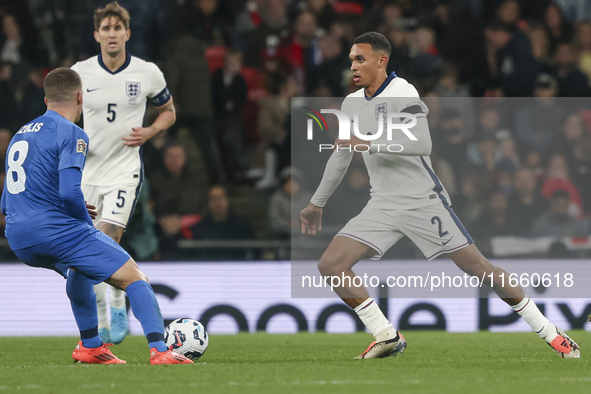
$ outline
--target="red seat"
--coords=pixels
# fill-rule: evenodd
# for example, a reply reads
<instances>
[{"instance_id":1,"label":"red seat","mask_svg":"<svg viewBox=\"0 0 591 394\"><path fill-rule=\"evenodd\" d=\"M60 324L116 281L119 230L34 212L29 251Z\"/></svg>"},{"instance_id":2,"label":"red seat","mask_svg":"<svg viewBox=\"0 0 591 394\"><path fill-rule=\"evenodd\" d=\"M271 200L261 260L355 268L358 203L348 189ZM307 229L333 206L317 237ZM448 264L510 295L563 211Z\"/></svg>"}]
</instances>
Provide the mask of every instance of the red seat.
<instances>
[{"instance_id":1,"label":"red seat","mask_svg":"<svg viewBox=\"0 0 591 394\"><path fill-rule=\"evenodd\" d=\"M363 6L357 3L353 2L342 2L338 1L333 4L334 11L338 14L350 14L359 15L363 14L364 8Z\"/></svg>"},{"instance_id":2,"label":"red seat","mask_svg":"<svg viewBox=\"0 0 591 394\"><path fill-rule=\"evenodd\" d=\"M212 73L219 68L224 67L224 59L227 48L220 46L211 46L205 49L205 56L208 63L208 67L211 74Z\"/></svg>"}]
</instances>

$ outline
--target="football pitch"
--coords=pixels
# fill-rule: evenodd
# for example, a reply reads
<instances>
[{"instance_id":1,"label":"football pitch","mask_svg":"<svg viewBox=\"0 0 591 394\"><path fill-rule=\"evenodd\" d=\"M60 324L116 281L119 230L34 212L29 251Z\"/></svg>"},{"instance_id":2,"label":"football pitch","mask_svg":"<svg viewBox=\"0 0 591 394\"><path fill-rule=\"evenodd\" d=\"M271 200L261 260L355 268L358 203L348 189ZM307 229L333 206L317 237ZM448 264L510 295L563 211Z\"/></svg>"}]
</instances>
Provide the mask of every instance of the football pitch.
<instances>
[{"instance_id":1,"label":"football pitch","mask_svg":"<svg viewBox=\"0 0 591 394\"><path fill-rule=\"evenodd\" d=\"M533 333L490 333L486 332L453 334L442 332L406 332L408 349L405 354L385 359L352 360L372 342L370 334L299 334L291 335L249 334L211 336L208 351L195 365L149 366L146 338L137 336L129 337L121 344L111 348L117 356L127 361L128 365L85 365L72 363L71 353L78 339L67 337L0 337L0 393L162 393L371 393L388 392L411 393L580 393L591 392L591 333L582 331L569 332L582 348L582 359L561 359Z\"/></svg>"}]
</instances>

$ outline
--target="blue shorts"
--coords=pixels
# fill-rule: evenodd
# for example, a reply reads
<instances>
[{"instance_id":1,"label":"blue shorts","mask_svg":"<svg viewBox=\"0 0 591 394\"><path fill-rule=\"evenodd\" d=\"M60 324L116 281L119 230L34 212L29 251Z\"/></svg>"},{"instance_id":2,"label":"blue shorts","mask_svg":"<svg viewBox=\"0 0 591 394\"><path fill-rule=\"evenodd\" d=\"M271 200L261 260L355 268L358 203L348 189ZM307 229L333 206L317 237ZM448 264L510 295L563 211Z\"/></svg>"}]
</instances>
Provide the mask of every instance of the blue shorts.
<instances>
[{"instance_id":1,"label":"blue shorts","mask_svg":"<svg viewBox=\"0 0 591 394\"><path fill-rule=\"evenodd\" d=\"M107 279L128 261L131 257L120 245L96 228L87 226L80 226L80 231L26 248L18 249L13 251L18 258L29 266L51 269L57 272L66 278L68 269L73 269L82 274L94 284L101 283Z\"/></svg>"}]
</instances>

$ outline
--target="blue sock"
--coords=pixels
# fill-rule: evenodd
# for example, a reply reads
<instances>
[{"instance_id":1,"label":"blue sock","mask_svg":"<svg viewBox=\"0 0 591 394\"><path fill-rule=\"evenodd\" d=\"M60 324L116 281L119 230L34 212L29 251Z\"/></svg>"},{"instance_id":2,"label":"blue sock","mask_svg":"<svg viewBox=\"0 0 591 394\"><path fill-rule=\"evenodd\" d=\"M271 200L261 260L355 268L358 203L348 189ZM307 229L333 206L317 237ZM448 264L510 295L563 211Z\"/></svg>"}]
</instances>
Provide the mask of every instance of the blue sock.
<instances>
[{"instance_id":1,"label":"blue sock","mask_svg":"<svg viewBox=\"0 0 591 394\"><path fill-rule=\"evenodd\" d=\"M77 324L80 331L80 336L84 347L89 348L96 348L101 346L102 342L98 333L98 323L96 299L91 282L83 275L73 270L69 270L66 287L66 291L71 303L71 307Z\"/></svg>"},{"instance_id":2,"label":"blue sock","mask_svg":"<svg viewBox=\"0 0 591 394\"><path fill-rule=\"evenodd\" d=\"M126 291L130 302L131 308L135 316L140 322L149 344L150 348L155 347L160 353L167 350L164 340L164 324L160 309L152 288L147 282L141 280L128 285Z\"/></svg>"}]
</instances>

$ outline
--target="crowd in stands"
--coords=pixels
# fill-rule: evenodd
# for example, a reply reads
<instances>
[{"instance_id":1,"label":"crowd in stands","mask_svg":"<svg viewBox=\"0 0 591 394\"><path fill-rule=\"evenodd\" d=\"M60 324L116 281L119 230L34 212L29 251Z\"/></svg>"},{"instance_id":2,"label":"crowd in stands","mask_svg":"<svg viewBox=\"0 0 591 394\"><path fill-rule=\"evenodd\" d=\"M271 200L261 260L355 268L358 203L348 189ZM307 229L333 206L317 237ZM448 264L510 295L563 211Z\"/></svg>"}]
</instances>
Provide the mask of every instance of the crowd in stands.
<instances>
[{"instance_id":1,"label":"crowd in stands","mask_svg":"<svg viewBox=\"0 0 591 394\"><path fill-rule=\"evenodd\" d=\"M138 259L180 259L176 244L182 239L287 239L300 223L291 216L306 205L315 186L291 163L290 97L343 97L354 90L347 54L355 36L368 31L383 32L393 47L388 69L413 83L432 111L429 118L433 142L432 160L437 173L448 190L457 214L477 241L500 235L585 237L591 232L591 98L591 46L591 0L118 0L131 13L131 39L126 46L131 54L156 63L163 71L177 108L177 122L169 131L150 140L144 147L146 183L123 243ZM0 155L2 167L9 139L20 126L44 112L43 76L52 69L98 54L99 48L93 37L92 14L107 0L0 0ZM369 194L369 178L357 157L336 193L348 196L353 207L362 207ZM234 251L210 250L194 259L241 259ZM326 224L342 225L343 216L326 211Z\"/></svg>"}]
</instances>

